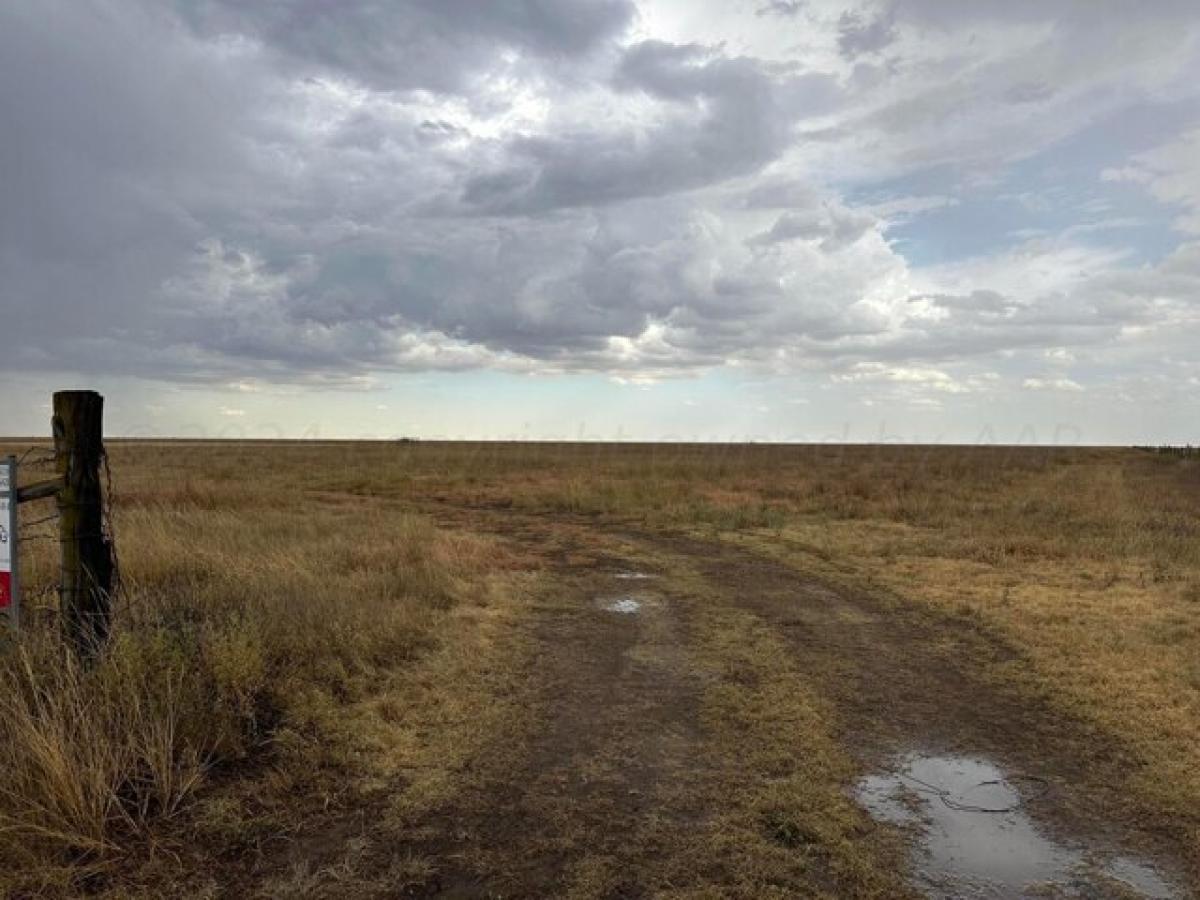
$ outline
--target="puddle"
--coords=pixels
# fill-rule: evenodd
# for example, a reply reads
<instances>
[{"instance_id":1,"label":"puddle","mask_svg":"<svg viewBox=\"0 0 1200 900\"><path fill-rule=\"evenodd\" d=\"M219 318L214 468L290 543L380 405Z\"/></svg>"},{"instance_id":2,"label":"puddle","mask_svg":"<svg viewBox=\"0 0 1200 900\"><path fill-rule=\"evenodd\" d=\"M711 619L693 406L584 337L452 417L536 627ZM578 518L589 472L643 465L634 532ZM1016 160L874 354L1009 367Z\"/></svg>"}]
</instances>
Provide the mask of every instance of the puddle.
<instances>
[{"instance_id":1,"label":"puddle","mask_svg":"<svg viewBox=\"0 0 1200 900\"><path fill-rule=\"evenodd\" d=\"M596 602L602 610L625 615L637 614L648 604L654 602L647 592L643 593L603 595L596 598ZM641 581L656 578L656 575L635 570L624 570L611 573L613 578L624 581Z\"/></svg>"},{"instance_id":2,"label":"puddle","mask_svg":"<svg viewBox=\"0 0 1200 900\"><path fill-rule=\"evenodd\" d=\"M607 597L601 597L598 601L602 610L622 614L634 614L640 611L643 601L636 597L629 595L619 595Z\"/></svg>"},{"instance_id":3,"label":"puddle","mask_svg":"<svg viewBox=\"0 0 1200 900\"><path fill-rule=\"evenodd\" d=\"M971 757L910 755L901 760L896 772L867 776L856 786L855 797L875 819L895 825L916 827L922 836L915 863L920 889L933 898L1001 898L1042 897L1097 898L1135 896L1166 899L1181 896L1153 867L1136 859L1054 841L1043 834L1023 808L1023 800L1046 790L1041 781L1008 776L988 761Z\"/></svg>"}]
</instances>

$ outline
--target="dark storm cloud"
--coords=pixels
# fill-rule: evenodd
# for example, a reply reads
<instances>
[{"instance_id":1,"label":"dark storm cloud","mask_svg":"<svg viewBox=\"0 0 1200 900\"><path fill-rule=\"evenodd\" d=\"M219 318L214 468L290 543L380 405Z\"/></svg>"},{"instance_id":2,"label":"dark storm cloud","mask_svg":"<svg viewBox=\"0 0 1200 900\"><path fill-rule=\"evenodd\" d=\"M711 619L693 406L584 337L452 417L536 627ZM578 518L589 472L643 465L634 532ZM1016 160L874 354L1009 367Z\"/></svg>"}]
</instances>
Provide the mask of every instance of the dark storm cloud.
<instances>
[{"instance_id":1,"label":"dark storm cloud","mask_svg":"<svg viewBox=\"0 0 1200 900\"><path fill-rule=\"evenodd\" d=\"M768 246L795 240L817 240L825 251L834 251L854 243L878 223L872 215L847 209L840 206L827 204L798 212L788 212L781 215L769 230L758 234L749 239L748 244L759 246Z\"/></svg>"},{"instance_id":2,"label":"dark storm cloud","mask_svg":"<svg viewBox=\"0 0 1200 900\"><path fill-rule=\"evenodd\" d=\"M612 80L617 90L641 95L662 105L651 124L617 128L568 131L560 135L516 138L505 147L506 162L499 168L469 179L462 198L468 205L491 213L524 214L558 208L611 203L636 197L659 195L713 183L757 170L780 154L790 141L792 125L805 111L827 109L838 92L834 80L824 75L778 71L750 58L729 58L708 47L645 40L627 49Z\"/></svg>"},{"instance_id":3,"label":"dark storm cloud","mask_svg":"<svg viewBox=\"0 0 1200 900\"><path fill-rule=\"evenodd\" d=\"M447 92L467 91L472 78L484 73L505 52L515 52L538 61L578 63L580 58L604 46L629 26L636 10L631 0L513 0L481 3L476 0L410 0L382 3L365 0L285 0L268 3L247 3L240 0L177 0L184 19L202 35L248 37L263 43L301 71L324 70L381 90L423 89Z\"/></svg>"},{"instance_id":4,"label":"dark storm cloud","mask_svg":"<svg viewBox=\"0 0 1200 900\"><path fill-rule=\"evenodd\" d=\"M197 206L248 190L246 150L240 133L249 125L239 77L258 77L238 64L216 67L204 49L184 40L157 39L162 24L156 15L132 5L117 11L95 3L0 4L0 119L4 124L0 155L0 306L5 312L6 339L19 334L18 354L40 354L55 362L64 343L76 339L96 346L115 332L137 333L152 314L158 286L187 260L191 248L209 229L196 218Z\"/></svg>"},{"instance_id":5,"label":"dark storm cloud","mask_svg":"<svg viewBox=\"0 0 1200 900\"><path fill-rule=\"evenodd\" d=\"M843 13L838 22L838 45L842 55L850 59L882 50L894 43L897 38L894 15L894 10L890 9L874 16L867 17L859 13L849 12Z\"/></svg>"},{"instance_id":6,"label":"dark storm cloud","mask_svg":"<svg viewBox=\"0 0 1200 900\"><path fill-rule=\"evenodd\" d=\"M628 0L561 0L255 3L16 0L0 7L0 295L9 366L214 382L242 377L327 383L394 369L588 369L620 374L682 371L720 364L804 365L805 361L938 359L1098 341L1183 319L1179 298L1198 295L1200 272L1183 250L1137 271L1118 272L1107 255L1083 278L1094 257L1058 259L1055 248L1035 248L997 268L976 259L953 271L925 274L908 265L879 211L845 199L858 180L918 171L939 162L985 177L1145 93L1184 94L1189 35L1185 7L1164 3L1151 17L1114 3L1092 18L1083 4L889 2L833 8L823 3L772 2L745 9L754 28L811 26L826 56L787 63L769 49L655 39ZM1196 208L1193 156L1185 145L1132 163L1105 183L1151 186L1166 202ZM1001 284L1009 270L1037 272L1017 285Z\"/></svg>"},{"instance_id":7,"label":"dark storm cloud","mask_svg":"<svg viewBox=\"0 0 1200 900\"><path fill-rule=\"evenodd\" d=\"M769 279L727 272L699 280L693 271L704 254L724 251L694 239L695 221L688 206L639 210L655 227L599 224L587 208L698 187L758 168L784 149L798 104L826 102L831 82L700 47L646 41L622 51L609 78L620 96L638 96L661 107L643 126L517 137L495 144L474 137L470 125L391 101L345 103L338 87L272 69L270 58L229 38L232 19L216 28L220 8L195 9L186 29L159 12L99 4L83 16L60 4L54 28L39 29L34 15L12 15L4 34L27 55L7 52L6 107L31 142L20 150L27 177L5 183L17 196L5 209L29 205L46 219L40 234L8 217L6 301L20 311L14 327L25 337L24 363L188 379L362 371L380 368L483 365L511 352L568 366L600 364L611 337L634 339L654 320L726 317L765 310L778 292ZM487 215L573 207L581 211L513 225L436 212L457 187ZM60 82L44 86L57 101L51 109L18 70L40 58L63 58ZM594 48L597 39L569 38L550 28L551 38L528 38L540 48ZM465 23L461 46L469 48L485 24L493 37L507 32L496 19ZM709 359L703 352L676 347L679 366ZM316 74L334 65L323 51L308 63ZM474 175L496 155L504 162L488 175ZM46 203L66 176L61 206ZM194 36L205 28L225 36L214 42ZM259 22L245 32L266 41ZM416 6L405 15L442 15ZM63 319L91 327L62 330ZM463 61L471 74L483 64Z\"/></svg>"},{"instance_id":8,"label":"dark storm cloud","mask_svg":"<svg viewBox=\"0 0 1200 900\"><path fill-rule=\"evenodd\" d=\"M771 15L789 17L798 15L805 8L805 0L769 0L757 9L756 14L761 17Z\"/></svg>"}]
</instances>

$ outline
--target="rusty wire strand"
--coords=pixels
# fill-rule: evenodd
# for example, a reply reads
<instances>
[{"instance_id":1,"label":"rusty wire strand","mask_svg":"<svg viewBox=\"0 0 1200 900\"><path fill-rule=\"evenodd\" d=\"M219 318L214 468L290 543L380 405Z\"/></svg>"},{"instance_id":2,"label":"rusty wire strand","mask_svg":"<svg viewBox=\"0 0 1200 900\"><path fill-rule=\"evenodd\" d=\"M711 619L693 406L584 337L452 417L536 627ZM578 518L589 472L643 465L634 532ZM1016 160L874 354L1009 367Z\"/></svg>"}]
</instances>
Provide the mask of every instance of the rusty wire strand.
<instances>
[{"instance_id":1,"label":"rusty wire strand","mask_svg":"<svg viewBox=\"0 0 1200 900\"><path fill-rule=\"evenodd\" d=\"M102 445L101 452L101 459L105 476L104 494L102 500L102 531L101 538L107 544L112 562L112 576L110 596L117 594L120 589L122 581L118 555L117 553L113 520L113 488L112 477L107 448Z\"/></svg>"},{"instance_id":2,"label":"rusty wire strand","mask_svg":"<svg viewBox=\"0 0 1200 900\"><path fill-rule=\"evenodd\" d=\"M23 534L19 536L21 542L42 541L51 541L61 543L73 543L82 539L93 539L98 538L103 540L108 538L107 533L101 532L94 532L74 535L68 538L61 537L57 534L45 534L47 533L26 535Z\"/></svg>"},{"instance_id":3,"label":"rusty wire strand","mask_svg":"<svg viewBox=\"0 0 1200 900\"><path fill-rule=\"evenodd\" d=\"M43 524L58 520L58 513L54 513L32 521L21 522L20 524L22 528L32 528L42 524Z\"/></svg>"},{"instance_id":4,"label":"rusty wire strand","mask_svg":"<svg viewBox=\"0 0 1200 900\"><path fill-rule=\"evenodd\" d=\"M57 542L61 543L61 539L56 535L46 534L36 534L34 535L20 535L19 540L21 544L30 543L37 541Z\"/></svg>"},{"instance_id":5,"label":"rusty wire strand","mask_svg":"<svg viewBox=\"0 0 1200 900\"><path fill-rule=\"evenodd\" d=\"M101 447L101 456L105 481L101 506L101 529L98 533L76 534L69 537L63 537L55 533L32 534L26 530L55 521L59 518L59 509L49 515L27 522L21 522L17 537L22 544L41 541L60 544L91 539L99 539L106 543L113 562L112 582L109 596L115 595L120 588L122 581L116 548L113 509L113 480L106 448ZM61 598L66 590L60 574L59 582L46 584L35 590L27 591L26 602L37 602L36 613L54 618L63 614L58 604L45 605L46 599L54 597ZM46 452L45 448L30 447L18 459L18 466L27 468L57 464L59 457L56 451ZM35 457L40 450L44 455Z\"/></svg>"},{"instance_id":6,"label":"rusty wire strand","mask_svg":"<svg viewBox=\"0 0 1200 900\"><path fill-rule=\"evenodd\" d=\"M53 451L46 452L46 448L34 446L27 449L17 460L18 467L22 467L46 465L57 461L57 453ZM34 453L40 451L46 454L39 458L30 460L29 457Z\"/></svg>"}]
</instances>

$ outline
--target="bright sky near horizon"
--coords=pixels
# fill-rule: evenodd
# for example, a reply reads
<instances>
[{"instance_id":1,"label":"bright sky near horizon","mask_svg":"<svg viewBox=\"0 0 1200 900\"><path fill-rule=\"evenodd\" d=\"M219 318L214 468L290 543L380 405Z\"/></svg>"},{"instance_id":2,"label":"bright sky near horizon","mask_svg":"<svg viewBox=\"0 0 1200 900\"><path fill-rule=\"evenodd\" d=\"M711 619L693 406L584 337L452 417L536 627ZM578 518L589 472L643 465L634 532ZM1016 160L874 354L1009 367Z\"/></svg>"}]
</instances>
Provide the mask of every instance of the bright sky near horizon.
<instances>
[{"instance_id":1,"label":"bright sky near horizon","mask_svg":"<svg viewBox=\"0 0 1200 900\"><path fill-rule=\"evenodd\" d=\"M93 386L107 395L110 435L672 439L1139 443L1200 441L1200 14L1196 0L976 0L505 0L278 0L9 0L0 18L0 434L46 434L50 391Z\"/></svg>"}]
</instances>

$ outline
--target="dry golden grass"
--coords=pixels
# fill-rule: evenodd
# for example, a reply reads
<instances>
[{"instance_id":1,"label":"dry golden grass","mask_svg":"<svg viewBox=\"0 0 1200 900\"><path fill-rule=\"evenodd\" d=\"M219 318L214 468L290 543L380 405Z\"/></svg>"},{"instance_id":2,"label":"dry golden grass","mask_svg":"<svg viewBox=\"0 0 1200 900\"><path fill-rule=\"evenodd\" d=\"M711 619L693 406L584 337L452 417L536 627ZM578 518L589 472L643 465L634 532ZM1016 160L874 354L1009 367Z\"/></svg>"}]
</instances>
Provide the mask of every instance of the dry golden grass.
<instances>
[{"instance_id":1,"label":"dry golden grass","mask_svg":"<svg viewBox=\"0 0 1200 900\"><path fill-rule=\"evenodd\" d=\"M451 610L464 599L486 597L498 553L489 541L440 531L408 510L313 499L291 482L294 474L233 449L200 452L183 460L156 448L128 447L113 451L118 489L116 523L124 584L111 645L99 665L82 670L57 638L49 599L29 611L22 643L0 657L0 743L6 750L0 771L0 892L75 890L89 877L104 873L169 823L205 783L241 762L263 756L316 770L344 748L329 736L341 723L329 713L375 695L385 675L436 646ZM54 577L53 542L31 542L25 563L30 588L35 595Z\"/></svg>"},{"instance_id":2,"label":"dry golden grass","mask_svg":"<svg viewBox=\"0 0 1200 900\"><path fill-rule=\"evenodd\" d=\"M1194 823L1200 797L1200 471L1196 460L1118 450L1002 448L411 444L112 443L117 531L125 584L112 645L100 664L86 672L71 664L54 632L52 614L35 611L22 645L0 656L0 746L0 893L61 894L99 886L130 853L161 845L167 856L257 846L263 833L286 830L341 779L362 793L402 772L418 771L390 807L397 833L456 792L450 761L468 759L496 732L519 731L522 711L493 683L513 676L520 647L495 638L535 590L497 541L432 523L427 514L442 508L510 508L554 517L627 521L646 531L679 530L735 541L834 578L885 588L916 609L968 617L1018 648L1033 671L990 671L1113 736L1137 756L1127 789L1166 819ZM716 660L776 660L779 676L753 697L730 686L707 697L704 715L734 744L738 711L811 734L806 759L769 798L747 794L734 808L776 815L778 828L848 847L861 820L838 792L848 773L821 698L799 689L772 637L731 611L702 616L697 637ZM350 843L342 863L275 872L264 892L287 895L369 892L356 878L371 850ZM52 543L31 543L26 564L35 591L53 579ZM390 861L391 883L422 882L430 863L418 855ZM890 882L864 870L850 849L833 861L878 894ZM729 827L703 836L717 849L763 823L731 814ZM782 751L765 738L748 749L766 766ZM180 833L199 846L179 848Z\"/></svg>"},{"instance_id":3,"label":"dry golden grass","mask_svg":"<svg viewBox=\"0 0 1200 900\"><path fill-rule=\"evenodd\" d=\"M510 505L555 514L601 515L632 520L651 530L676 528L742 542L828 576L886 588L917 608L966 616L1018 649L1022 670L996 669L989 677L1018 684L1035 699L1089 722L1133 754L1125 791L1200 844L1200 600L1200 458L1115 449L1067 448L850 446L416 445L402 450L408 460L402 490L481 504Z\"/></svg>"},{"instance_id":4,"label":"dry golden grass","mask_svg":"<svg viewBox=\"0 0 1200 900\"><path fill-rule=\"evenodd\" d=\"M1149 457L1138 453L1090 451L1064 455L1048 466L1015 474L984 475L968 472L951 481L931 482L917 517L907 512L914 497L881 497L855 510L854 517L810 515L795 517L777 531L736 537L808 568L887 588L908 602L945 614L967 616L1020 651L1020 663L989 673L996 681L1020 684L1031 696L1114 737L1131 755L1125 790L1168 823L1186 829L1194 846L1200 846L1200 681L1200 467L1197 460Z\"/></svg>"},{"instance_id":5,"label":"dry golden grass","mask_svg":"<svg viewBox=\"0 0 1200 900\"><path fill-rule=\"evenodd\" d=\"M706 693L701 715L715 742L740 761L744 777L727 786L722 812L697 837L697 857L727 861L726 894L750 897L798 896L797 884L811 883L804 895L825 897L898 898L908 895L902 877L904 856L900 845L883 841L845 790L856 774L848 753L835 739L837 714L796 670L791 652L771 629L746 611L710 606L704 608L697 623L699 661L718 677Z\"/></svg>"}]
</instances>

